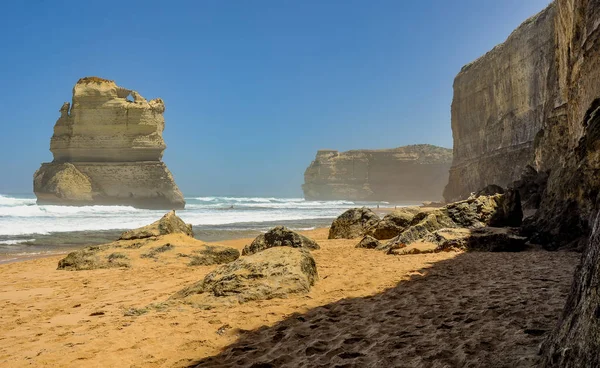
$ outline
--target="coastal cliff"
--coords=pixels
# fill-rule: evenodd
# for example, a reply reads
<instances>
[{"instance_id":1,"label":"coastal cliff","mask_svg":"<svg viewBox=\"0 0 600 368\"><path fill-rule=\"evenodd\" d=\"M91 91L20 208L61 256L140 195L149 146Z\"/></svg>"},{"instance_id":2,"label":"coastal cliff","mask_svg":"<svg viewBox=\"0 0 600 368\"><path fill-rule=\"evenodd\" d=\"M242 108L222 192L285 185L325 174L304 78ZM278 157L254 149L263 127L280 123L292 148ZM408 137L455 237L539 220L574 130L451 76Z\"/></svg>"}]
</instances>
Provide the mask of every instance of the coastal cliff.
<instances>
[{"instance_id":1,"label":"coastal cliff","mask_svg":"<svg viewBox=\"0 0 600 368\"><path fill-rule=\"evenodd\" d=\"M441 200L442 191L448 179L448 171L452 159L451 154L452 150L430 145L412 145L393 149L373 150L353 150L341 153L334 150L322 150L318 151L315 159L305 171L305 182L303 188L305 198L309 200L383 200L390 201L413 200Z\"/></svg>"},{"instance_id":2,"label":"coastal cliff","mask_svg":"<svg viewBox=\"0 0 600 368\"><path fill-rule=\"evenodd\" d=\"M598 275L600 255L600 223L598 219L600 197L600 86L600 2L584 0L556 0L546 9L520 26L504 43L462 70L455 80L455 93L452 109L452 125L454 140L454 160L445 194L447 201L459 198L488 184L506 185L517 179L520 187L524 184L518 173L525 165L532 165L527 170L547 174L547 182L540 192L539 210L524 225L522 230L533 242L551 250L566 246L584 252L559 323L541 348L542 367L561 367L600 366L598 331L600 332Z\"/></svg>"},{"instance_id":3,"label":"coastal cliff","mask_svg":"<svg viewBox=\"0 0 600 368\"><path fill-rule=\"evenodd\" d=\"M547 178L539 191L538 213L526 226L536 242L555 248L588 234L597 194L600 189L596 179L600 160L596 156L596 122L597 109L600 105L600 89L598 85L600 54L597 38L600 6L593 2L557 0L541 12L527 20L512 33L505 42L462 69L455 79L452 109L452 128L454 141L453 162L444 196L447 201L461 199L491 183L502 186L512 185L521 178L518 186L527 185L521 176L526 173L533 178L532 172L543 173Z\"/></svg>"},{"instance_id":4,"label":"coastal cliff","mask_svg":"<svg viewBox=\"0 0 600 368\"><path fill-rule=\"evenodd\" d=\"M141 208L180 209L186 205L183 196L166 166L161 160L166 147L163 137L165 104L160 98L148 101L137 92L118 86L112 81L94 77L87 77L79 80L73 89L72 103L65 102L60 110L61 115L55 125L50 147L54 160L50 163L44 163L34 175L34 191L40 204L81 205L130 205Z\"/></svg>"},{"instance_id":5,"label":"coastal cliff","mask_svg":"<svg viewBox=\"0 0 600 368\"><path fill-rule=\"evenodd\" d=\"M443 195L448 202L463 199L489 184L505 186L518 178L524 168L533 162L534 141L544 122L551 92L548 82L554 71L554 27L555 7L552 3L545 10L526 21L511 34L506 41L475 61L463 67L454 82L454 93L451 111L451 119L454 144L453 161L448 184Z\"/></svg>"}]
</instances>

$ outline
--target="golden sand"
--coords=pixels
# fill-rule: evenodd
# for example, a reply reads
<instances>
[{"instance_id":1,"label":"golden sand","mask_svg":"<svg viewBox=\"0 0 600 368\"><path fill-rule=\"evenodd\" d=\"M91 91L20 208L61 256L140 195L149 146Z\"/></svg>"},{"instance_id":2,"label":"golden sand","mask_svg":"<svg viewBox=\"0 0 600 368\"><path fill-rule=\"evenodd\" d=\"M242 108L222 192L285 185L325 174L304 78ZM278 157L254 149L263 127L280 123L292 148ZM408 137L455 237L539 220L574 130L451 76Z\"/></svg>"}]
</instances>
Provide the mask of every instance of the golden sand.
<instances>
[{"instance_id":1,"label":"golden sand","mask_svg":"<svg viewBox=\"0 0 600 368\"><path fill-rule=\"evenodd\" d=\"M353 248L359 240L327 240L327 228L302 233L318 241L322 249L313 252L320 278L308 294L291 296L285 299L251 302L230 308L202 310L180 303L165 303L170 296L184 287L201 279L217 266L189 267L184 262L144 260L127 269L109 269L86 271L56 271L59 256L0 265L0 367L38 366L77 367L182 367L200 363L207 367L244 366L261 363L265 366L380 366L458 366L475 361L494 363L519 359L526 365L536 359L537 346L560 312L578 256L567 253L530 252L511 254L485 253L448 253L389 256L377 251ZM241 250L251 239L218 242Z\"/></svg>"}]
</instances>

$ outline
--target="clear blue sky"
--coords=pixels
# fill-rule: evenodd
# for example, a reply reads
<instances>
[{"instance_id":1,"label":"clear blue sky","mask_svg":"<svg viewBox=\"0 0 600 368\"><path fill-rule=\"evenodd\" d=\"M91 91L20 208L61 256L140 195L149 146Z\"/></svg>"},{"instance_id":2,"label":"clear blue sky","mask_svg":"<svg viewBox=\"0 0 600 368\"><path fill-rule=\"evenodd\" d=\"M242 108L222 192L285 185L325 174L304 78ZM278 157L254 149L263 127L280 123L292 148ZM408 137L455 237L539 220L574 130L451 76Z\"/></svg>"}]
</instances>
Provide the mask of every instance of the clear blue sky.
<instances>
[{"instance_id":1,"label":"clear blue sky","mask_svg":"<svg viewBox=\"0 0 600 368\"><path fill-rule=\"evenodd\" d=\"M318 149L387 148L424 142L451 148L450 109L453 79L461 67L500 43L525 19L543 9L549 0L393 0L331 1L327 0L217 1L63 1L25 0L4 2L0 14L0 75L3 85L0 95L1 124L0 149L0 193L31 192L33 174L41 162L51 161L49 142L61 103L70 101L72 87L80 77L93 75L115 80L119 85L139 91L146 98L162 97L166 104L166 128L164 134L168 147L163 157L185 195L253 195L300 196L303 173Z\"/></svg>"}]
</instances>

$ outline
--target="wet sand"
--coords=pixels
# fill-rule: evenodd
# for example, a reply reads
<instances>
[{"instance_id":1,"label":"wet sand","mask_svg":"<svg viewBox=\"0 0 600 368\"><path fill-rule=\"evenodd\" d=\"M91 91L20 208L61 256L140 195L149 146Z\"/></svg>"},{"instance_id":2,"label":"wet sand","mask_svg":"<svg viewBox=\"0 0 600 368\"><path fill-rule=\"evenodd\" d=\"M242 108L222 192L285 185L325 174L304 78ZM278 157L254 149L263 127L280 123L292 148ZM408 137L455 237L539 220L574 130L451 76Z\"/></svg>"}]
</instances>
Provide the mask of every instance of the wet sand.
<instances>
[{"instance_id":1,"label":"wet sand","mask_svg":"<svg viewBox=\"0 0 600 368\"><path fill-rule=\"evenodd\" d=\"M567 253L528 252L515 254L485 253L449 253L389 256L377 251L353 248L358 240L326 240L327 228L303 233L318 241L323 249L312 252L317 263L320 279L308 294L245 304L223 309L201 310L179 303L165 303L170 296L182 288L201 279L217 266L189 267L185 263L147 261L129 269L111 269L73 272L56 270L58 256L0 265L0 366L125 367L247 366L278 367L354 366L358 367L531 366L544 333L554 324L562 306L579 255ZM239 239L217 243L242 249L252 239Z\"/></svg>"}]
</instances>

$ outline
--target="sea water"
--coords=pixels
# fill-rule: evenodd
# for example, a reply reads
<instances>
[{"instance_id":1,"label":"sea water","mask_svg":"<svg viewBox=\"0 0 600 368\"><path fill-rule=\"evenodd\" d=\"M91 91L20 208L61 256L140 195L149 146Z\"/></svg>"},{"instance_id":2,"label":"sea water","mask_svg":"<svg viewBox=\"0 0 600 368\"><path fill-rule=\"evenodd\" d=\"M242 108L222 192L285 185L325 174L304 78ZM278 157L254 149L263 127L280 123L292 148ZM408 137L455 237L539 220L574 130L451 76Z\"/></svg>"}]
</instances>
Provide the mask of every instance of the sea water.
<instances>
[{"instance_id":1,"label":"sea water","mask_svg":"<svg viewBox=\"0 0 600 368\"><path fill-rule=\"evenodd\" d=\"M167 211L138 209L128 206L71 206L37 205L35 195L0 195L0 257L4 259L33 255L51 254L86 245L103 243L116 240L122 231L144 226L161 218ZM196 238L206 241L214 241L245 237L253 237L277 225L283 225L296 230L305 230L329 226L332 220L348 208L367 206L372 208L391 206L386 202L322 201L307 201L301 198L249 197L188 196L186 200L185 210L178 210L177 215L193 226Z\"/></svg>"}]
</instances>

